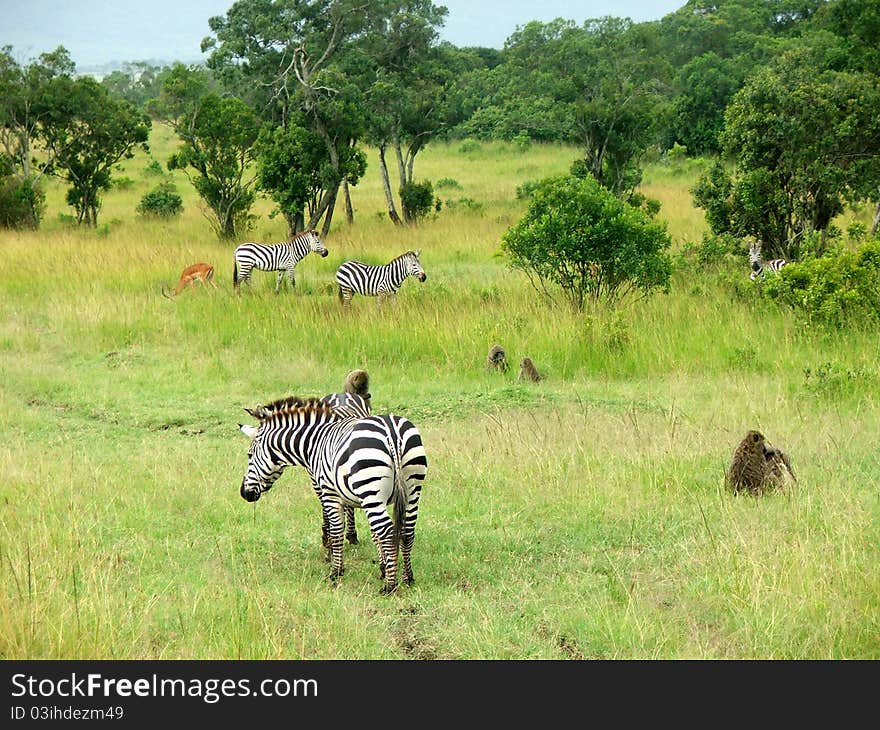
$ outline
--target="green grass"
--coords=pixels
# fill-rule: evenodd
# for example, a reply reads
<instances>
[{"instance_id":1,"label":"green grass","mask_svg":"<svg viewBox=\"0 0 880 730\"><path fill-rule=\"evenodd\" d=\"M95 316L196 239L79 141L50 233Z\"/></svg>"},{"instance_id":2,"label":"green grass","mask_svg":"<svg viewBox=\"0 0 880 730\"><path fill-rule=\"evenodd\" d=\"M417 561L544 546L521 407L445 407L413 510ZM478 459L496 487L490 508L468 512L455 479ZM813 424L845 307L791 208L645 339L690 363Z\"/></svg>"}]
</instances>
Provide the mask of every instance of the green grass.
<instances>
[{"instance_id":1,"label":"green grass","mask_svg":"<svg viewBox=\"0 0 880 730\"><path fill-rule=\"evenodd\" d=\"M48 218L39 232L0 231L0 594L0 658L880 658L880 463L874 435L880 432L878 332L857 328L835 335L809 330L791 313L735 293L720 275L685 269L676 273L671 291L616 313L600 309L577 315L546 303L497 256L501 234L524 210L514 191L527 179L564 171L577 152L559 147L488 144L468 154L453 144L431 146L416 161L422 179L455 178L461 187L438 188L445 209L418 229L397 230L382 215L382 196L372 152L367 178L353 190L356 224L349 228L340 212L328 237L328 258L308 257L297 267L297 291L273 295L274 275L255 273L253 292L231 294L231 246L216 241L191 189L177 172L186 212L168 224L139 220L133 208L156 180L142 175L148 161L142 154L122 166L134 185L105 195L97 232L72 230L59 221L65 190L50 185ZM430 465L413 552L417 584L384 598L363 515L358 515L361 544L345 548L346 574L334 587L321 555L319 507L303 470L290 470L266 498L250 506L238 494L248 447L236 424L249 418L241 408L286 395L334 392L354 367L369 369L375 409L407 414L423 432ZM723 491L723 472L737 441L753 427L790 451L800 483L791 493L761 499L735 498ZM332 282L337 264L352 256L381 263L409 248L420 248L428 282L406 281L393 307L356 297L350 316L341 313ZM657 166L647 169L644 190L660 201L676 246L700 239L706 225L687 194L695 174ZM185 292L172 303L160 295L186 265L200 259L215 264L219 288ZM251 240L281 240L284 226L263 200ZM483 369L486 350L496 341L506 347L514 372L494 376ZM538 385L517 384L515 366L528 354L547 378ZM156 128L151 153L163 161L174 145L167 130ZM478 210L445 205L464 196L481 204Z\"/></svg>"}]
</instances>

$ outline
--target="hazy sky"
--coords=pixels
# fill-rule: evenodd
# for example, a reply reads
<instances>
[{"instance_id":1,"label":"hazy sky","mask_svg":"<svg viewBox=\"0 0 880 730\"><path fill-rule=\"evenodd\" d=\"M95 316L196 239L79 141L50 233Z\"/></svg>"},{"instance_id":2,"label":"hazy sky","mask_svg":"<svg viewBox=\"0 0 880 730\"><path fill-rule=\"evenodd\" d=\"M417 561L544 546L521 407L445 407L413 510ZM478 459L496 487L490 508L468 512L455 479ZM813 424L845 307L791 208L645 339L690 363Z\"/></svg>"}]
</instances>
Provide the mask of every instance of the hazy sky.
<instances>
[{"instance_id":1,"label":"hazy sky","mask_svg":"<svg viewBox=\"0 0 880 730\"><path fill-rule=\"evenodd\" d=\"M209 33L207 19L214 15L224 15L234 0L0 0L0 46L12 45L14 58L22 64L61 45L66 47L79 69L115 61L159 60L192 62L203 60L199 41ZM446 6L450 10L441 37L458 46L484 46L500 48L516 27L532 20L548 21L560 17L577 21L609 15L641 21L658 19L685 4L683 0L435 0L435 4Z\"/></svg>"}]
</instances>

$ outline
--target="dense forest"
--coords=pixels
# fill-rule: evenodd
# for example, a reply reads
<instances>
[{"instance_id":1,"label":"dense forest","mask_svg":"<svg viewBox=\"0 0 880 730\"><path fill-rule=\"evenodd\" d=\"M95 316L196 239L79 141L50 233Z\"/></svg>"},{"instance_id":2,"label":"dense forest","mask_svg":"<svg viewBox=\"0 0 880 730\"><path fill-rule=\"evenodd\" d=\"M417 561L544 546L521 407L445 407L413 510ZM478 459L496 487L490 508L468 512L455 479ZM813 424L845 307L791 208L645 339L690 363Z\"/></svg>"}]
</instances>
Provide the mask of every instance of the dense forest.
<instances>
[{"instance_id":1,"label":"dense forest","mask_svg":"<svg viewBox=\"0 0 880 730\"><path fill-rule=\"evenodd\" d=\"M81 224L96 226L101 192L110 188L113 167L146 141L153 121L171 125L181 145L166 165L184 171L210 210L218 236L232 240L246 231L257 195L271 197L293 233L308 227L328 231L339 202L351 221L350 191L371 163L381 171L389 218L397 224L415 223L437 205L431 182L418 177L418 154L437 139L507 140L524 147L537 142L570 144L581 150L571 174L592 178L623 201L652 210L638 192L645 155L711 156L718 161L692 191L716 235L754 236L764 242L766 255L800 256L812 235L824 249L830 222L850 203L880 199L880 2L876 0L692 0L659 21L636 23L624 18L602 17L579 24L563 19L525 24L508 38L503 49L456 47L437 38L448 11L428 0L318 0L311 2L239 0L223 16L207 19L206 66L155 67L134 62L100 80L78 76L68 52L61 46L22 66L9 46L0 51L0 173L0 225L37 227L43 211L42 176L57 175L69 184L68 200ZM174 190L157 189L152 205L173 205Z\"/></svg>"}]
</instances>

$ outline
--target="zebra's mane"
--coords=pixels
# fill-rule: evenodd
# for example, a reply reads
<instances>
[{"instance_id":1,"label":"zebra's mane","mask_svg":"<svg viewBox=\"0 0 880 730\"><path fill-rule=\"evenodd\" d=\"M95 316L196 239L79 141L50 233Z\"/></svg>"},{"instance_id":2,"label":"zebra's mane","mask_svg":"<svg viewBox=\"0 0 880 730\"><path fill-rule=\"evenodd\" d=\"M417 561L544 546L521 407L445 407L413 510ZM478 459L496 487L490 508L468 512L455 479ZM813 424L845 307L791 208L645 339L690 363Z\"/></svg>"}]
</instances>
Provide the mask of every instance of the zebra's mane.
<instances>
[{"instance_id":1,"label":"zebra's mane","mask_svg":"<svg viewBox=\"0 0 880 730\"><path fill-rule=\"evenodd\" d=\"M409 256L415 256L415 251L410 250L401 254L390 261L389 264Z\"/></svg>"},{"instance_id":2,"label":"zebra's mane","mask_svg":"<svg viewBox=\"0 0 880 730\"><path fill-rule=\"evenodd\" d=\"M323 403L318 397L312 397L304 398L297 396L289 396L277 400L262 406L262 416L260 420L266 420L284 414L311 412L334 415L336 413L329 404Z\"/></svg>"},{"instance_id":3,"label":"zebra's mane","mask_svg":"<svg viewBox=\"0 0 880 730\"><path fill-rule=\"evenodd\" d=\"M317 234L317 230L313 228L311 229L303 230L289 238L288 239L289 242L293 242L298 240L310 234Z\"/></svg>"}]
</instances>

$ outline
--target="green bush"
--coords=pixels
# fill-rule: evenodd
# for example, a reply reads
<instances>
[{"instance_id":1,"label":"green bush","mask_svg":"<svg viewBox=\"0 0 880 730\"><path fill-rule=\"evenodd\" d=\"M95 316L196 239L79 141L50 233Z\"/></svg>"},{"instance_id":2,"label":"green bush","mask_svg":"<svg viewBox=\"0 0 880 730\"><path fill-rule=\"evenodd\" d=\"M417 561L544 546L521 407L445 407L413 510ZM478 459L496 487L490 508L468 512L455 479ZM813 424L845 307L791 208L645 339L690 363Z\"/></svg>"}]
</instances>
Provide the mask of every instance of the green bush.
<instances>
[{"instance_id":1,"label":"green bush","mask_svg":"<svg viewBox=\"0 0 880 730\"><path fill-rule=\"evenodd\" d=\"M402 186L399 191L405 219L409 222L417 222L425 217L433 210L439 210L439 200L435 201L432 184L428 181L421 183L407 183Z\"/></svg>"},{"instance_id":2,"label":"green bush","mask_svg":"<svg viewBox=\"0 0 880 730\"><path fill-rule=\"evenodd\" d=\"M31 181L21 181L12 176L0 178L0 227L13 229L30 228L34 229L38 228L45 209L45 193L39 185Z\"/></svg>"},{"instance_id":3,"label":"green bush","mask_svg":"<svg viewBox=\"0 0 880 730\"><path fill-rule=\"evenodd\" d=\"M163 182L144 195L137 207L137 212L144 216L149 216L167 218L173 217L180 214L183 210L182 199L177 192L176 185L172 182Z\"/></svg>"},{"instance_id":4,"label":"green bush","mask_svg":"<svg viewBox=\"0 0 880 730\"><path fill-rule=\"evenodd\" d=\"M642 211L622 201L592 178L580 179L569 175L545 178L534 189L526 215L504 234L501 247L512 267L524 271L538 290L552 296L552 288L558 288L573 307L580 311L588 298L616 303L626 298L642 298L657 289L668 290L672 267L667 250L672 243L664 224L651 219Z\"/></svg>"},{"instance_id":5,"label":"green bush","mask_svg":"<svg viewBox=\"0 0 880 730\"><path fill-rule=\"evenodd\" d=\"M455 179L446 177L448 178L442 178L436 182L436 188L448 188L459 189L463 186Z\"/></svg>"},{"instance_id":6,"label":"green bush","mask_svg":"<svg viewBox=\"0 0 880 730\"><path fill-rule=\"evenodd\" d=\"M803 313L812 322L837 329L853 322L880 323L880 240L875 239L855 249L839 249L800 263L790 263L764 284L766 294L772 299L788 305Z\"/></svg>"}]
</instances>

